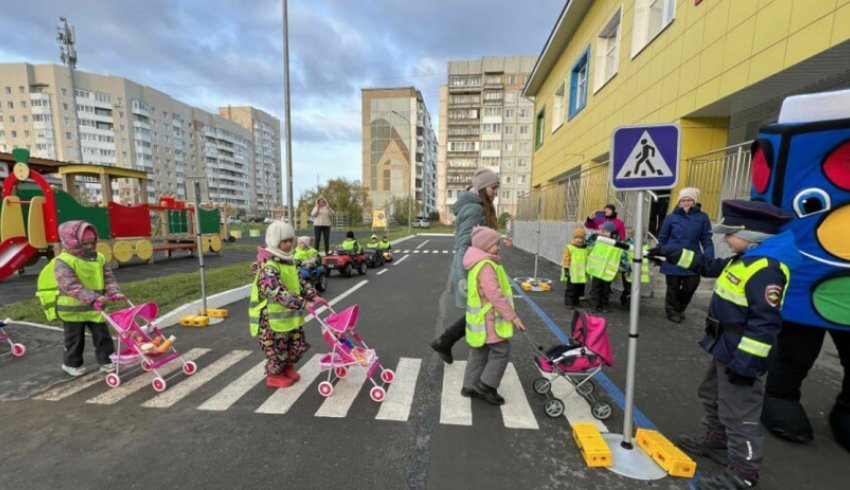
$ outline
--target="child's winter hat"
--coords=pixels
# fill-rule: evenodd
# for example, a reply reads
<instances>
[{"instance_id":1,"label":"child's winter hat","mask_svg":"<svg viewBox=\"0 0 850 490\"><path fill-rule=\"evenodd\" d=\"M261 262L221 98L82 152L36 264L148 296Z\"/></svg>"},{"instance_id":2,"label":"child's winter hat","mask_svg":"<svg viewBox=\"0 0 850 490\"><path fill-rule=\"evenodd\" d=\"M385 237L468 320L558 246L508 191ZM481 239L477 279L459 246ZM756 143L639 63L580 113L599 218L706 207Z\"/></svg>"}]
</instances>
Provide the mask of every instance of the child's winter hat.
<instances>
[{"instance_id":1,"label":"child's winter hat","mask_svg":"<svg viewBox=\"0 0 850 490\"><path fill-rule=\"evenodd\" d=\"M485 226L475 226L472 231L472 246L481 250L486 251L493 245L501 241L501 235L495 230Z\"/></svg>"},{"instance_id":2,"label":"child's winter hat","mask_svg":"<svg viewBox=\"0 0 850 490\"><path fill-rule=\"evenodd\" d=\"M610 221L606 221L606 222L602 224L600 228L602 231L606 231L612 234L617 234L617 229L616 225L612 222Z\"/></svg>"},{"instance_id":3,"label":"child's winter hat","mask_svg":"<svg viewBox=\"0 0 850 490\"><path fill-rule=\"evenodd\" d=\"M346 234L346 238L350 239L354 239L355 238L354 233L353 231L348 231Z\"/></svg>"},{"instance_id":4,"label":"child's winter hat","mask_svg":"<svg viewBox=\"0 0 850 490\"><path fill-rule=\"evenodd\" d=\"M307 246L311 246L311 237L307 236L302 236L297 239L299 245L303 244Z\"/></svg>"},{"instance_id":5,"label":"child's winter hat","mask_svg":"<svg viewBox=\"0 0 850 490\"><path fill-rule=\"evenodd\" d=\"M678 196L678 201L681 201L682 199L689 198L697 203L700 192L699 188L691 187L686 187L681 189Z\"/></svg>"},{"instance_id":6,"label":"child's winter hat","mask_svg":"<svg viewBox=\"0 0 850 490\"><path fill-rule=\"evenodd\" d=\"M583 227L579 226L573 232L573 236L572 234L573 239L580 238L584 239L586 236L586 231Z\"/></svg>"},{"instance_id":7,"label":"child's winter hat","mask_svg":"<svg viewBox=\"0 0 850 490\"><path fill-rule=\"evenodd\" d=\"M293 240L295 237L295 231L291 224L281 221L276 221L271 223L266 232L265 238L267 250L276 256L285 260L291 260L291 253L287 253L278 248L280 242L287 240Z\"/></svg>"}]
</instances>

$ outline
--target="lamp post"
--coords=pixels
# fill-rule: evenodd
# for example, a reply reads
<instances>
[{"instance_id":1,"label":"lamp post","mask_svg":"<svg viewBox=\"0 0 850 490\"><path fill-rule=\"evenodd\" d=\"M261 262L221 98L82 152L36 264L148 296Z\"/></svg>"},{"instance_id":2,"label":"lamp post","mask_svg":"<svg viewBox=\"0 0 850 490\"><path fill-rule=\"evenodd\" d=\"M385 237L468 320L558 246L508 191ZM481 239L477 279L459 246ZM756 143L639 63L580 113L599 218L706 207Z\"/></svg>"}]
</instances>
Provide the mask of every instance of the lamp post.
<instances>
[{"instance_id":1,"label":"lamp post","mask_svg":"<svg viewBox=\"0 0 850 490\"><path fill-rule=\"evenodd\" d=\"M408 142L408 160L409 174L408 197L408 234L412 233L412 210L413 206L412 205L415 194L415 160L412 143L416 129L412 127L410 133L410 142ZM409 116L406 115L395 110L391 110L391 112L405 119L412 126L412 122Z\"/></svg>"}]
</instances>

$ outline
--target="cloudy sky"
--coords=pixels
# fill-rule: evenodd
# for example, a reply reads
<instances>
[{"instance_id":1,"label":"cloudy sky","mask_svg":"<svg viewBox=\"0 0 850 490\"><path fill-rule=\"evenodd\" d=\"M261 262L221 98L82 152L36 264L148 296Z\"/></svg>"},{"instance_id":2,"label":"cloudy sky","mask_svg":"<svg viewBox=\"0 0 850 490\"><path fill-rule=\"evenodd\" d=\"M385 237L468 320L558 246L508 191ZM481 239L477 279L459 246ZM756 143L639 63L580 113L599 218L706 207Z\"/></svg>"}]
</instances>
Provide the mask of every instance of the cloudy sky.
<instances>
[{"instance_id":1,"label":"cloudy sky","mask_svg":"<svg viewBox=\"0 0 850 490\"><path fill-rule=\"evenodd\" d=\"M360 88L366 87L414 85L423 92L436 128L439 85L446 83L446 62L487 56L538 55L565 1L561 0L289 0L293 146L296 197L302 190L315 186L317 177L322 181L339 176L355 179L361 178ZM282 5L280 0L30 0L3 9L3 27L0 31L0 62L59 63L54 31L59 15L66 15L77 31L78 70L122 76L163 91L184 102L214 112L222 105L252 105L283 119Z\"/></svg>"}]
</instances>

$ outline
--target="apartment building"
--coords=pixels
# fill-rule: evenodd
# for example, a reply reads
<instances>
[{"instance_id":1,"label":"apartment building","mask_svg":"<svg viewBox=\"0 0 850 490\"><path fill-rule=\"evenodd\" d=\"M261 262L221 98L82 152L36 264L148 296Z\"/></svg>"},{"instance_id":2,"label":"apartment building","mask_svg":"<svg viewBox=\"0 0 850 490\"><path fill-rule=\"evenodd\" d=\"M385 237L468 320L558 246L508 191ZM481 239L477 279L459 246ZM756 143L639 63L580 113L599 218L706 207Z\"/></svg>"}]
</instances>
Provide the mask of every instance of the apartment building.
<instances>
[{"instance_id":1,"label":"apartment building","mask_svg":"<svg viewBox=\"0 0 850 490\"><path fill-rule=\"evenodd\" d=\"M451 223L455 219L451 210L459 194L469 186L473 174L478 167L486 167L496 171L501 176L501 190L496 202L499 215L504 212L516 215L517 198L529 191L531 179L533 101L522 96L522 90L537 58L530 56L512 56L508 57L485 57L478 60L454 61L448 63L448 84L442 87L440 93L440 141L438 169L438 206L442 223Z\"/></svg>"},{"instance_id":2,"label":"apartment building","mask_svg":"<svg viewBox=\"0 0 850 490\"><path fill-rule=\"evenodd\" d=\"M160 91L121 77L89 73L52 64L0 63L0 151L9 151L17 147L28 148L33 156L64 161L118 166L146 171L150 180L146 196L139 196L139 189L128 181L120 181L114 195L127 204L141 201L154 202L160 196L172 196L182 199L194 199L190 177L201 178L201 200L219 203L227 200L230 205L249 213L256 212L259 205L252 190L256 155L253 130L227 118L185 104ZM103 197L96 194L97 185L82 190L90 201L98 202ZM266 135L260 135L263 147L262 165L266 165Z\"/></svg>"},{"instance_id":3,"label":"apartment building","mask_svg":"<svg viewBox=\"0 0 850 490\"><path fill-rule=\"evenodd\" d=\"M437 139L425 104L421 94L415 87L397 88L374 88L362 89L362 169L363 183L368 187L374 208L387 208L394 198L406 198L414 196L422 215L437 210Z\"/></svg>"}]
</instances>

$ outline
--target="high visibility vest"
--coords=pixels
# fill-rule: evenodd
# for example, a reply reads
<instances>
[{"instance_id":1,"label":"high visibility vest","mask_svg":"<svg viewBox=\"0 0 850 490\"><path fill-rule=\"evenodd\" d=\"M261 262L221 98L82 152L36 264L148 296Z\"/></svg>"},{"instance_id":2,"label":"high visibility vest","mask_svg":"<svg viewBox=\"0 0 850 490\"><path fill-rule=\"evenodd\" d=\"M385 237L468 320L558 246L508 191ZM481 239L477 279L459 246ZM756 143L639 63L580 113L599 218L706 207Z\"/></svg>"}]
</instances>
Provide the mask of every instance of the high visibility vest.
<instances>
[{"instance_id":1,"label":"high visibility vest","mask_svg":"<svg viewBox=\"0 0 850 490\"><path fill-rule=\"evenodd\" d=\"M381 241L379 244L380 249L385 250L390 249L391 247L391 245L389 241L383 240L385 241Z\"/></svg>"},{"instance_id":2,"label":"high visibility vest","mask_svg":"<svg viewBox=\"0 0 850 490\"><path fill-rule=\"evenodd\" d=\"M75 298L64 294L60 291L54 273L55 261L60 260L72 269L81 285L99 295L104 295L104 269L106 262L105 256L98 252L96 260L88 260L80 258L63 251L59 256L53 259L41 272L38 278L36 296L39 300L44 310L46 318L50 320L58 319L67 322L83 322L104 323L105 321L101 313L94 309L94 305L86 305Z\"/></svg>"},{"instance_id":3,"label":"high visibility vest","mask_svg":"<svg viewBox=\"0 0 850 490\"><path fill-rule=\"evenodd\" d=\"M646 257L649 247L645 245L642 247L643 253L643 257L641 263L641 268L640 279L641 283L650 283L650 274L649 261ZM629 263L632 268L634 267L633 258L634 260L634 252L631 248L627 253L627 259ZM631 274L630 272L626 274L626 280L631 283Z\"/></svg>"},{"instance_id":4,"label":"high visibility vest","mask_svg":"<svg viewBox=\"0 0 850 490\"><path fill-rule=\"evenodd\" d=\"M287 308L275 301L269 301L268 298L259 301L259 279L265 266L271 265L277 269L281 285L294 294L301 294L301 289L297 271L294 266L282 264L273 260L269 260L262 265L256 276L252 287L249 311L249 323L251 335L257 337L261 312L265 307L267 311L270 329L275 332L287 332L301 327L304 323L304 309L293 309Z\"/></svg>"},{"instance_id":5,"label":"high visibility vest","mask_svg":"<svg viewBox=\"0 0 850 490\"><path fill-rule=\"evenodd\" d=\"M309 261L315 259L318 255L318 251L314 248L310 248L306 250L299 248L295 251L293 258L297 261L302 261L300 262Z\"/></svg>"},{"instance_id":6,"label":"high visibility vest","mask_svg":"<svg viewBox=\"0 0 850 490\"><path fill-rule=\"evenodd\" d=\"M592 277L600 279L607 282L613 281L618 271L623 250L612 245L601 239L597 239L587 259L587 274Z\"/></svg>"},{"instance_id":7,"label":"high visibility vest","mask_svg":"<svg viewBox=\"0 0 850 490\"><path fill-rule=\"evenodd\" d=\"M768 258L761 258L746 266L741 259L730 261L717 279L714 289L714 294L727 301L739 306L745 307L749 306L746 294L746 286L749 280L759 271L769 266ZM773 345L743 335L738 345L738 349L756 357L767 358ZM785 278L786 283L780 304L784 303L785 294L790 284L790 271L784 263L780 263L780 267Z\"/></svg>"},{"instance_id":8,"label":"high visibility vest","mask_svg":"<svg viewBox=\"0 0 850 490\"><path fill-rule=\"evenodd\" d=\"M571 244L568 244L568 248L570 253L570 266L569 270L570 282L574 284L583 284L587 283L587 275L588 247L581 248Z\"/></svg>"},{"instance_id":9,"label":"high visibility vest","mask_svg":"<svg viewBox=\"0 0 850 490\"><path fill-rule=\"evenodd\" d=\"M471 347L480 347L485 344L487 335L486 330L486 315L493 307L492 302L482 306L482 302L478 290L478 274L484 265L490 265L496 272L501 292L508 300L511 306L514 306L512 290L509 279L502 266L491 260L483 260L475 265L468 273L467 301L466 314L466 340ZM512 322L504 320L494 308L495 322L495 332L501 338L507 339L513 336L513 326Z\"/></svg>"},{"instance_id":10,"label":"high visibility vest","mask_svg":"<svg viewBox=\"0 0 850 490\"><path fill-rule=\"evenodd\" d=\"M359 243L355 240L347 239L343 241L341 248L346 251L352 251L355 253L360 253L361 247Z\"/></svg>"}]
</instances>

